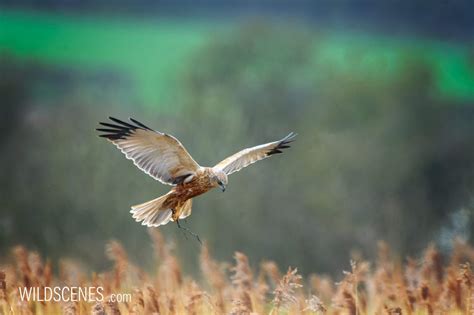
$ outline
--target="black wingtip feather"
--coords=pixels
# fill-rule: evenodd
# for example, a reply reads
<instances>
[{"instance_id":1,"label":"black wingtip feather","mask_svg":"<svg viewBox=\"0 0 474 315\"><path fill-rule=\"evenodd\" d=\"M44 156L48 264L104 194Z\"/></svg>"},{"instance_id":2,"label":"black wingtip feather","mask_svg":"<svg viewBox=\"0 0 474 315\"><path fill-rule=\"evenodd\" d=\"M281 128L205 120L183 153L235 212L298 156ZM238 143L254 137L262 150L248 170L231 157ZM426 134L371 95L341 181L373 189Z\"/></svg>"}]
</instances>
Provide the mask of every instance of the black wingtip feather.
<instances>
[{"instance_id":1,"label":"black wingtip feather","mask_svg":"<svg viewBox=\"0 0 474 315\"><path fill-rule=\"evenodd\" d=\"M294 141L297 134L293 132L292 132L286 136L286 137L279 141L278 145L267 153L268 156L272 156L271 155L283 153L282 150L283 149L290 148L290 146L289 144Z\"/></svg>"},{"instance_id":2,"label":"black wingtip feather","mask_svg":"<svg viewBox=\"0 0 474 315\"><path fill-rule=\"evenodd\" d=\"M109 139L109 140L113 140L124 139L122 136L115 134L100 134L99 137L103 137Z\"/></svg>"},{"instance_id":3,"label":"black wingtip feather","mask_svg":"<svg viewBox=\"0 0 474 315\"><path fill-rule=\"evenodd\" d=\"M130 117L130 118L128 119L137 125L143 128L148 130L153 131L152 129L140 122Z\"/></svg>"},{"instance_id":4,"label":"black wingtip feather","mask_svg":"<svg viewBox=\"0 0 474 315\"><path fill-rule=\"evenodd\" d=\"M96 128L97 131L106 132L108 132L115 133L119 131L117 129L101 128Z\"/></svg>"},{"instance_id":5,"label":"black wingtip feather","mask_svg":"<svg viewBox=\"0 0 474 315\"><path fill-rule=\"evenodd\" d=\"M275 150L275 149L267 153L268 156L272 156L271 155L283 153L283 152L279 150Z\"/></svg>"},{"instance_id":6,"label":"black wingtip feather","mask_svg":"<svg viewBox=\"0 0 474 315\"><path fill-rule=\"evenodd\" d=\"M125 130L129 128L113 124L103 122L99 122L100 125L107 127L118 129Z\"/></svg>"},{"instance_id":7,"label":"black wingtip feather","mask_svg":"<svg viewBox=\"0 0 474 315\"><path fill-rule=\"evenodd\" d=\"M113 117L109 117L109 119L113 121L126 127L132 128L136 129L136 126L130 124L121 120L117 119Z\"/></svg>"},{"instance_id":8,"label":"black wingtip feather","mask_svg":"<svg viewBox=\"0 0 474 315\"><path fill-rule=\"evenodd\" d=\"M99 122L101 126L109 127L107 128L96 128L97 131L102 132L99 136L112 140L126 139L129 136L137 129L148 130L153 131L143 124L134 119L130 118L130 119L133 124L128 123L113 117L109 117L110 120L115 123Z\"/></svg>"}]
</instances>

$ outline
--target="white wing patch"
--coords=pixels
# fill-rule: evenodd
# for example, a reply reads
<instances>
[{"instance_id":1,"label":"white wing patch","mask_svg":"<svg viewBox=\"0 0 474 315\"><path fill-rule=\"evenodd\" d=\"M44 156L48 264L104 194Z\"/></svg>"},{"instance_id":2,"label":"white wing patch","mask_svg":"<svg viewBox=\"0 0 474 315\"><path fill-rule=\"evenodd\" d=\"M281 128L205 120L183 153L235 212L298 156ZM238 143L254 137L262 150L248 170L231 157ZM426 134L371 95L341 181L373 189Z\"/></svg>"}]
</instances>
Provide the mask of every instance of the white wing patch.
<instances>
[{"instance_id":1,"label":"white wing patch","mask_svg":"<svg viewBox=\"0 0 474 315\"><path fill-rule=\"evenodd\" d=\"M258 161L266 158L276 154L282 153L282 149L289 148L289 143L293 142L296 135L295 133L291 133L281 140L260 145L242 150L231 156L222 161L215 166L214 165L214 169L222 171L229 175L240 170L245 167Z\"/></svg>"}]
</instances>

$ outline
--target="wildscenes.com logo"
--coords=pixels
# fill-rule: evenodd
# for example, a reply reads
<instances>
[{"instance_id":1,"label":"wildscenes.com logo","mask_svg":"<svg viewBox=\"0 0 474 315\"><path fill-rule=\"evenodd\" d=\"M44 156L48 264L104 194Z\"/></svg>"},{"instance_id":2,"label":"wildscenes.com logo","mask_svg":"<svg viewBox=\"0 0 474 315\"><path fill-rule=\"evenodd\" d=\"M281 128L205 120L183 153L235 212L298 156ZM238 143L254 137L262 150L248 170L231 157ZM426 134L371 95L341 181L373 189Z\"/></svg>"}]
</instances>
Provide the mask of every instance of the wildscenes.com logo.
<instances>
[{"instance_id":1,"label":"wildscenes.com logo","mask_svg":"<svg viewBox=\"0 0 474 315\"><path fill-rule=\"evenodd\" d=\"M88 287L66 286L62 287L56 286L54 287L18 287L20 298L23 301L50 302L79 302L83 301L88 302L104 302L104 288L99 286L97 287Z\"/></svg>"},{"instance_id":2,"label":"wildscenes.com logo","mask_svg":"<svg viewBox=\"0 0 474 315\"><path fill-rule=\"evenodd\" d=\"M18 287L19 296L21 301L52 302L114 302L131 302L132 298L131 293L112 293L105 296L103 286L89 286L85 287L75 286L48 286L44 287ZM5 299L7 295L7 286L4 272L0 271L0 300Z\"/></svg>"}]
</instances>

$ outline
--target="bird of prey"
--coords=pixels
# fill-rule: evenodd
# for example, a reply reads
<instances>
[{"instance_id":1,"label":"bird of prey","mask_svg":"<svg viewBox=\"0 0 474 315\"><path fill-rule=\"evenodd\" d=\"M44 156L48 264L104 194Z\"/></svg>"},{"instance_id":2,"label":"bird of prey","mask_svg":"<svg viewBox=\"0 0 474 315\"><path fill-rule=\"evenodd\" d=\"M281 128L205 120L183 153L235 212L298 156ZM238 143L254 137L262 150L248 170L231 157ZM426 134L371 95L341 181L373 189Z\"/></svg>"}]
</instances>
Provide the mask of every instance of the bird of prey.
<instances>
[{"instance_id":1,"label":"bird of prey","mask_svg":"<svg viewBox=\"0 0 474 315\"><path fill-rule=\"evenodd\" d=\"M219 187L224 191L228 182L228 175L232 174L253 163L282 152L294 139L296 134L292 132L280 140L248 148L240 151L220 162L213 167L202 167L195 161L180 142L174 137L168 134L153 130L133 118L128 123L109 116L110 122L99 122L104 128L96 128L102 133L98 136L108 139L130 159L140 169L155 179L165 184L175 186L168 193L153 200L131 207L131 212L134 219L146 226L155 227L166 224L171 221L177 222L180 228L179 219L183 219L191 215L192 203L192 198L202 194L214 188Z\"/></svg>"}]
</instances>

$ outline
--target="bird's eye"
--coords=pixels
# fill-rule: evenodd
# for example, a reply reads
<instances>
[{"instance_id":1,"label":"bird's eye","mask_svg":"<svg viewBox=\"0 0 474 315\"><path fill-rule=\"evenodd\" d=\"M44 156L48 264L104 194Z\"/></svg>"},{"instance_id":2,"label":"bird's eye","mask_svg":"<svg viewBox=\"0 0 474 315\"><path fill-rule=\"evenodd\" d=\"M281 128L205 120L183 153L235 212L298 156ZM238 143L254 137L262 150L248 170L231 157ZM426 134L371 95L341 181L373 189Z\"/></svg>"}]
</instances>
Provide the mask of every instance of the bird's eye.
<instances>
[{"instance_id":1,"label":"bird's eye","mask_svg":"<svg viewBox=\"0 0 474 315\"><path fill-rule=\"evenodd\" d=\"M223 183L219 180L218 179L218 184L221 185L223 185Z\"/></svg>"}]
</instances>

